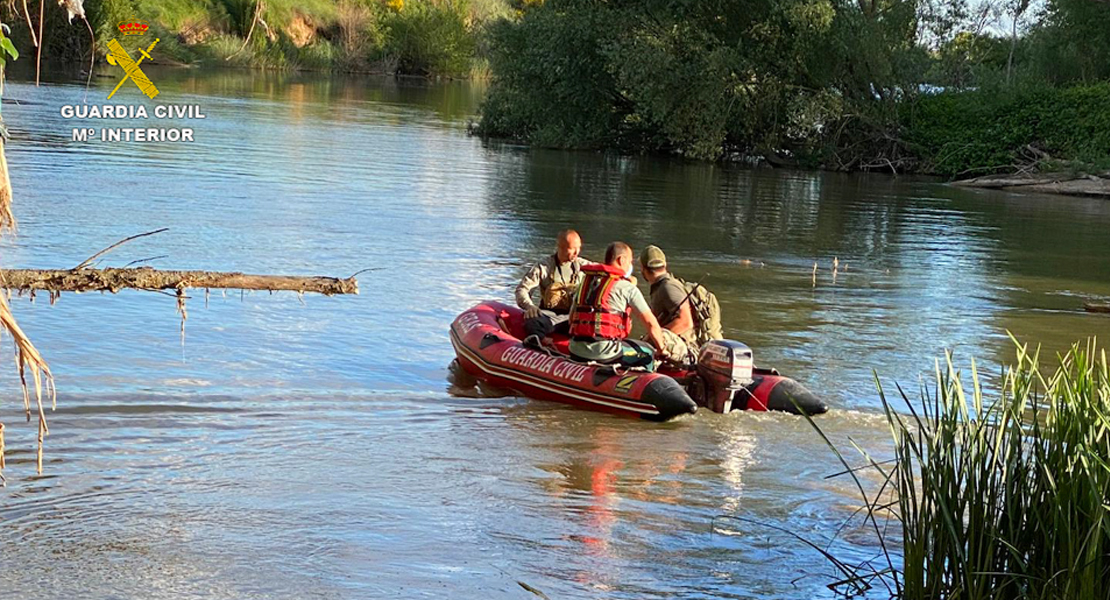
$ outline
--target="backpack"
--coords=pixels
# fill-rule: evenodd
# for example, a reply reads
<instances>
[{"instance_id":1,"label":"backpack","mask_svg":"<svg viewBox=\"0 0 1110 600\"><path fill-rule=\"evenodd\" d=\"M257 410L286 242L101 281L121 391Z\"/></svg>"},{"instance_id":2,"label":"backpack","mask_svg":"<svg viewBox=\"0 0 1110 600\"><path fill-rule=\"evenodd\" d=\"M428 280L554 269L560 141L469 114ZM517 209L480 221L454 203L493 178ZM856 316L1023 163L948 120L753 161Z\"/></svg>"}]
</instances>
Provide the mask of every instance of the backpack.
<instances>
[{"instance_id":1,"label":"backpack","mask_svg":"<svg viewBox=\"0 0 1110 600\"><path fill-rule=\"evenodd\" d=\"M694 321L694 336L699 347L711 340L723 339L723 335L721 323L721 313L718 301L715 295L704 286L698 283L691 283L677 277L677 281L683 285L687 292Z\"/></svg>"}]
</instances>

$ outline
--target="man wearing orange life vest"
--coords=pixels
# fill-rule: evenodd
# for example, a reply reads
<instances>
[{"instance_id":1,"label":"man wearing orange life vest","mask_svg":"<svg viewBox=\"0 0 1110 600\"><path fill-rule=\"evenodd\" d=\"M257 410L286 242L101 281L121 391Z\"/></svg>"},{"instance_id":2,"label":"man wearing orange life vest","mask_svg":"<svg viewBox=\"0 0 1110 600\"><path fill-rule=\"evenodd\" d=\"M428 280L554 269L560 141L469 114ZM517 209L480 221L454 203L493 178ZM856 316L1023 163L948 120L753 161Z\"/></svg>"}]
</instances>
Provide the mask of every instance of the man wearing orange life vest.
<instances>
[{"instance_id":1,"label":"man wearing orange life vest","mask_svg":"<svg viewBox=\"0 0 1110 600\"><path fill-rule=\"evenodd\" d=\"M623 242L613 242L606 250L605 263L582 266L583 279L574 297L574 305L570 314L570 353L578 359L603 363L618 363L627 367L638 366L653 370L655 349L663 346L664 340L662 330L640 290L628 279L632 272L633 256L631 248ZM631 316L634 312L647 329L649 339L654 348L642 342L627 339L631 332Z\"/></svg>"}]
</instances>

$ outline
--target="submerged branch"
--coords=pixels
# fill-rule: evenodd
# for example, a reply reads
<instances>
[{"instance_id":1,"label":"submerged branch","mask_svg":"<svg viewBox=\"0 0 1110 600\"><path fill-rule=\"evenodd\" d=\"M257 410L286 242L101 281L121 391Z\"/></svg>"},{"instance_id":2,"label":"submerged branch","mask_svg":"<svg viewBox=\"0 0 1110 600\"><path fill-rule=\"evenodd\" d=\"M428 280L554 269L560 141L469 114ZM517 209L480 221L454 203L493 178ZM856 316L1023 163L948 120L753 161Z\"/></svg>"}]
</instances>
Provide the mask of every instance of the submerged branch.
<instances>
[{"instance_id":1,"label":"submerged branch","mask_svg":"<svg viewBox=\"0 0 1110 600\"><path fill-rule=\"evenodd\" d=\"M25 269L0 270L0 279L4 288L22 291L44 290L52 293L69 292L107 291L115 293L122 289L161 290L179 290L190 288L310 292L328 295L343 294L358 294L357 280L353 277L345 279L315 276L259 275L230 272L157 270L149 267L69 270L47 270Z\"/></svg>"}]
</instances>

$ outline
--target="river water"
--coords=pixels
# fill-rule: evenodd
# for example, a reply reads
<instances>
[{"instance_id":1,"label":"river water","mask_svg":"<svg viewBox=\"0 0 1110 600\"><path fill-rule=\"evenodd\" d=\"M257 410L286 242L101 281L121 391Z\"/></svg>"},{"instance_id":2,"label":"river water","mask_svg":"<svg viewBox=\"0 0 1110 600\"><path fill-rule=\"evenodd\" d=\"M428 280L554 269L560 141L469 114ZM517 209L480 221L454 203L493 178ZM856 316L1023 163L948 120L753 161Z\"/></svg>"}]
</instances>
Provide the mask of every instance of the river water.
<instances>
[{"instance_id":1,"label":"river water","mask_svg":"<svg viewBox=\"0 0 1110 600\"><path fill-rule=\"evenodd\" d=\"M41 477L34 474L34 426L23 422L15 369L0 369L0 416L7 425L7 487L0 491L0 590L17 597L148 598L534 598L521 581L554 598L829 598L834 570L795 533L857 563L880 555L862 521L848 520L859 501L833 455L805 421L785 414L705 413L666 424L639 422L521 398L461 398L448 393L449 323L458 312L484 299L507 299L525 267L552 249L555 232L570 225L582 232L586 257L597 258L611 239L663 247L675 272L715 289L723 307L725 334L753 346L757 362L793 376L828 399L834 410L817 421L854 462L849 439L883 457L890 445L872 375L914 391L946 347L991 373L1014 354L1006 330L1053 353L1090 334L1110 338L1110 318L1079 311L1084 299L1110 299L1110 202L963 190L921 179L766 170L485 143L464 133L482 95L479 87L260 73L153 71L160 103L199 105L206 119L148 123L194 128L194 144L72 142L73 127L124 127L136 123L63 119L59 108L84 102L84 85L7 83L3 106L19 233L0 242L0 260L6 268L69 268L124 236L169 226L170 231L128 243L101 259L101 267L166 255L145 263L158 267L345 276L360 270L360 296L327 298L280 293L191 295L183 340L173 298L153 293L64 295L57 304L14 298L12 309L56 373L58 394ZM101 103L116 79L96 77L87 101ZM112 102L154 104L126 86Z\"/></svg>"}]
</instances>

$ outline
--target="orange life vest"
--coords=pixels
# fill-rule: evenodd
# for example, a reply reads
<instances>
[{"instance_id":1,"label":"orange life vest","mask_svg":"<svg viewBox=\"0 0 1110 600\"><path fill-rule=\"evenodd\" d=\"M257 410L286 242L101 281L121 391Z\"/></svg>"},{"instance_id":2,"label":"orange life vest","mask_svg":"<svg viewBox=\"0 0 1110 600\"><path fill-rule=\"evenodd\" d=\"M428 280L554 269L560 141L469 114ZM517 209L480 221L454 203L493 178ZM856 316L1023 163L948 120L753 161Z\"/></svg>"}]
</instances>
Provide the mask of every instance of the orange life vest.
<instances>
[{"instance_id":1,"label":"orange life vest","mask_svg":"<svg viewBox=\"0 0 1110 600\"><path fill-rule=\"evenodd\" d=\"M614 310L610 303L612 290L616 283L625 277L623 271L616 267L600 264L591 264L581 267L584 277L575 297L575 304L570 314L569 323L569 332L572 337L583 338L624 340L631 332L631 306L626 307L624 311Z\"/></svg>"}]
</instances>

